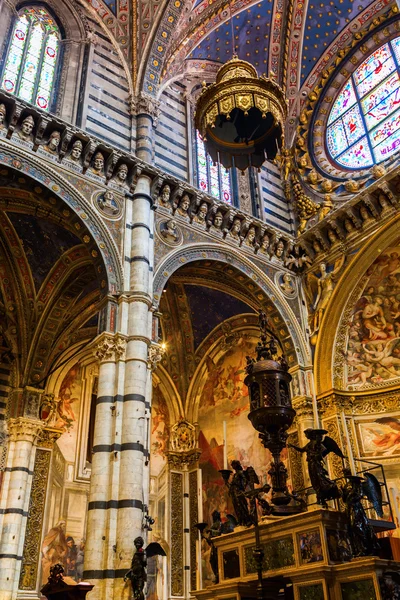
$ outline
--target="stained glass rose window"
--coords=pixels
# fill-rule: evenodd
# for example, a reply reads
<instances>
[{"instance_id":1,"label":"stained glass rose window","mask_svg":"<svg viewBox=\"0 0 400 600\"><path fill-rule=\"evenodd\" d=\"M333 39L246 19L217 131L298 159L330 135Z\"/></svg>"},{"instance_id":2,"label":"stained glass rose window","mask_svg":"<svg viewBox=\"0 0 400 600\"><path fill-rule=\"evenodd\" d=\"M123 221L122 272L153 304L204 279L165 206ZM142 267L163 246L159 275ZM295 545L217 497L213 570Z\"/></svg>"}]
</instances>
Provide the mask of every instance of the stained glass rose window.
<instances>
[{"instance_id":1,"label":"stained glass rose window","mask_svg":"<svg viewBox=\"0 0 400 600\"><path fill-rule=\"evenodd\" d=\"M348 169L364 169L392 157L400 147L400 36L380 47L361 63L341 89L330 111L327 123L326 144L329 155L338 166Z\"/></svg>"}]
</instances>

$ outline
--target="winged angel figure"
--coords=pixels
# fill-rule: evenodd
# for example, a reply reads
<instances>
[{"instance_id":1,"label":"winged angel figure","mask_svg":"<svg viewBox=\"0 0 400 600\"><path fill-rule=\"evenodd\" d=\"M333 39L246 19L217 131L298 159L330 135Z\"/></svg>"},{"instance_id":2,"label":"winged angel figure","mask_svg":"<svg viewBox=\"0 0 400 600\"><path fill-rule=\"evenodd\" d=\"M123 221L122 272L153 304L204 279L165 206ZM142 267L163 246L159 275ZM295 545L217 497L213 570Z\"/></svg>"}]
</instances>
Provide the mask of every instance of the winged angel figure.
<instances>
[{"instance_id":1,"label":"winged angel figure","mask_svg":"<svg viewBox=\"0 0 400 600\"><path fill-rule=\"evenodd\" d=\"M290 444L288 445L299 452L306 453L309 474L312 486L316 492L317 498L317 502L327 509L327 500L339 498L341 494L337 485L334 481L329 478L324 459L328 454L332 452L343 459L345 458L337 443L333 439L326 435L327 431L323 429L309 429L304 430L305 436L310 440L303 448Z\"/></svg>"},{"instance_id":2,"label":"winged angel figure","mask_svg":"<svg viewBox=\"0 0 400 600\"><path fill-rule=\"evenodd\" d=\"M328 305L333 292L337 277L345 261L345 257L343 253L335 262L332 270L328 271L327 264L324 262L319 265L320 273L320 278L313 273L309 272L305 277L305 290L309 308L312 307L313 313L309 318L310 330L310 340L312 344L316 343L317 337L324 313Z\"/></svg>"},{"instance_id":3,"label":"winged angel figure","mask_svg":"<svg viewBox=\"0 0 400 600\"><path fill-rule=\"evenodd\" d=\"M157 542L153 542L148 545L146 549L143 549L144 543L144 539L140 536L134 539L134 544L136 549L131 562L131 569L124 575L124 581L130 580L132 588L134 600L144 600L144 587L147 580L147 574L146 570L147 564L147 559L157 555L166 556L165 552L161 545Z\"/></svg>"},{"instance_id":4,"label":"winged angel figure","mask_svg":"<svg viewBox=\"0 0 400 600\"><path fill-rule=\"evenodd\" d=\"M383 517L381 485L375 476L370 473L363 473L364 477L356 476L351 475L346 469L345 474L347 481L342 490L342 494L346 507L346 512L350 541L354 556L379 555L379 544L376 536L363 507L362 500L366 498L370 501L379 517Z\"/></svg>"}]
</instances>

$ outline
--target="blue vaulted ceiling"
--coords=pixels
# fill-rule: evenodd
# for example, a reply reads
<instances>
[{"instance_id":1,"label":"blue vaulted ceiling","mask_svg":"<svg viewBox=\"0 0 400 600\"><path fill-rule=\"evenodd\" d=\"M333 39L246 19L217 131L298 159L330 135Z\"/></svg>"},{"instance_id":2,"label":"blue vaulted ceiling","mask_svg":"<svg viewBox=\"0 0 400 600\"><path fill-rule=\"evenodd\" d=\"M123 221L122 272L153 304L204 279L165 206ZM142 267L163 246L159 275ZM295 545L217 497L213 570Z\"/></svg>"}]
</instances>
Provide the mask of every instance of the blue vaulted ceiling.
<instances>
[{"instance_id":1,"label":"blue vaulted ceiling","mask_svg":"<svg viewBox=\"0 0 400 600\"><path fill-rule=\"evenodd\" d=\"M266 1L256 4L233 17L234 46L239 58L249 61L257 68L260 75L266 75L267 71L268 51L270 40L270 33L273 2ZM233 49L231 20L220 26L200 42L198 46L190 53L188 58L211 60L224 63L232 57Z\"/></svg>"},{"instance_id":2,"label":"blue vaulted ceiling","mask_svg":"<svg viewBox=\"0 0 400 600\"><path fill-rule=\"evenodd\" d=\"M327 2L316 2L312 0L309 5L306 16L302 57L302 65L301 74L302 82L308 76L318 60L327 48L341 32L346 25L372 3L367 0L331 0Z\"/></svg>"}]
</instances>

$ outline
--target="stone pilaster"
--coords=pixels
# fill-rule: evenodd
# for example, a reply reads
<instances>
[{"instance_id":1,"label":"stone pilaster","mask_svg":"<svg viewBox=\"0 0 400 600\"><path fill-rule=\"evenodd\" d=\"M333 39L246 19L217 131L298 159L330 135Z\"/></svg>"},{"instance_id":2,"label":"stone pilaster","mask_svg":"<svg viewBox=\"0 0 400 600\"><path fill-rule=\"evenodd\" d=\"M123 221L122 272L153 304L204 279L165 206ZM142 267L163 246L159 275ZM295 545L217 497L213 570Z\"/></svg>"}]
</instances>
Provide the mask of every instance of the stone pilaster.
<instances>
[{"instance_id":1,"label":"stone pilaster","mask_svg":"<svg viewBox=\"0 0 400 600\"><path fill-rule=\"evenodd\" d=\"M136 145L136 154L138 158L147 162L151 163L153 158L154 146L154 130L157 126L159 113L159 102L153 98L141 92L138 96L133 99L131 103L131 107L132 113L136 115L136 134L137 138Z\"/></svg>"},{"instance_id":2,"label":"stone pilaster","mask_svg":"<svg viewBox=\"0 0 400 600\"><path fill-rule=\"evenodd\" d=\"M20 575L31 488L36 454L35 445L43 428L43 424L39 419L20 418L10 419L8 424L9 442L5 474L0 502L1 529L0 544L0 587L2 600L10 600L16 597Z\"/></svg>"},{"instance_id":3,"label":"stone pilaster","mask_svg":"<svg viewBox=\"0 0 400 600\"><path fill-rule=\"evenodd\" d=\"M171 546L170 569L170 595L189 599L192 590L196 589L197 569L199 562L197 558L197 545L198 537L194 526L199 520L198 478L199 474L198 463L201 451L197 447L197 428L182 418L171 429L167 457L169 469L171 537L174 542Z\"/></svg>"}]
</instances>

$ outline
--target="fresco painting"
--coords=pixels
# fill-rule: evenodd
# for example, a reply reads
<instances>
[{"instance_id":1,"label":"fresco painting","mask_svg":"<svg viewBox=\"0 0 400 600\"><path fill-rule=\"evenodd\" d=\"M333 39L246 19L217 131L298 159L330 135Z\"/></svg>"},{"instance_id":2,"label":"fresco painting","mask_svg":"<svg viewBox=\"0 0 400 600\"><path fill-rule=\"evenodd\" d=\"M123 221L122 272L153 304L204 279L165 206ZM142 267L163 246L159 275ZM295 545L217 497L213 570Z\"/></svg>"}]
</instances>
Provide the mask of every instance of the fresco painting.
<instances>
[{"instance_id":1,"label":"fresco painting","mask_svg":"<svg viewBox=\"0 0 400 600\"><path fill-rule=\"evenodd\" d=\"M66 524L65 520L61 520L48 531L44 537L42 544L42 584L46 583L50 574L51 567L58 563L63 564L65 571L65 576L69 577L78 582L83 579L83 567L85 542L82 538L77 544L74 538L66 532Z\"/></svg>"},{"instance_id":2,"label":"fresco painting","mask_svg":"<svg viewBox=\"0 0 400 600\"><path fill-rule=\"evenodd\" d=\"M359 421L357 425L359 430L359 437L362 447L362 451L365 456L391 456L400 454L400 414L390 416L379 417L371 421Z\"/></svg>"},{"instance_id":3,"label":"fresco painting","mask_svg":"<svg viewBox=\"0 0 400 600\"><path fill-rule=\"evenodd\" d=\"M164 466L166 459L165 452L168 447L168 443L170 432L170 419L168 407L165 399L159 386L153 387L152 410L151 415L152 415L150 428L151 446L151 474L154 476L158 475Z\"/></svg>"},{"instance_id":4,"label":"fresco painting","mask_svg":"<svg viewBox=\"0 0 400 600\"><path fill-rule=\"evenodd\" d=\"M58 394L57 418L55 427L62 428L64 432L59 439L57 443L66 461L70 462L74 462L76 453L78 424L81 410L81 395L82 391L81 372L79 363L76 363L67 373L60 387Z\"/></svg>"},{"instance_id":5,"label":"fresco painting","mask_svg":"<svg viewBox=\"0 0 400 600\"><path fill-rule=\"evenodd\" d=\"M388 249L380 255L369 268L366 273L364 289L353 309L349 326L347 345L345 356L346 368L345 384L350 389L354 389L381 386L387 383L391 384L400 377L400 245Z\"/></svg>"}]
</instances>

